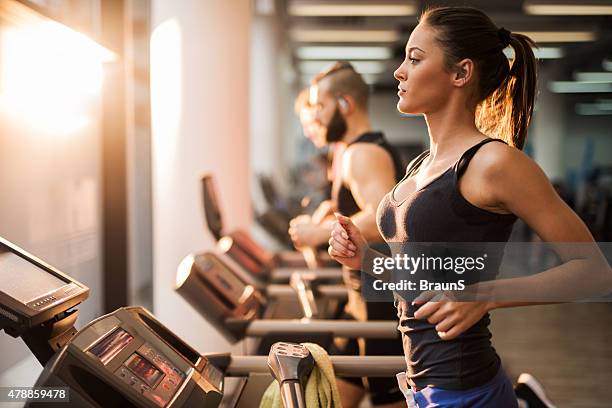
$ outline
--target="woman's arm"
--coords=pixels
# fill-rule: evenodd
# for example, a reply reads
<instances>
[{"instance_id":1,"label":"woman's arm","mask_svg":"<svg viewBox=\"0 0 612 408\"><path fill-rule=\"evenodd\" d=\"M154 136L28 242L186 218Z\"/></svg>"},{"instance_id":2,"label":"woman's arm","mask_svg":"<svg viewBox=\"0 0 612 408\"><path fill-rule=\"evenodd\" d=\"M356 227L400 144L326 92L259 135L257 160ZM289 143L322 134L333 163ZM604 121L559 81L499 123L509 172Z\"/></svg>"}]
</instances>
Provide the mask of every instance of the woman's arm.
<instances>
[{"instance_id":1,"label":"woman's arm","mask_svg":"<svg viewBox=\"0 0 612 408\"><path fill-rule=\"evenodd\" d=\"M480 149L487 152L475 156L466 171L462 180L468 191L478 191L477 201L474 195L464 194L468 200L505 212L511 212L526 222L542 240L548 242L558 254L563 264L531 276L482 283L477 285L477 293L485 294L482 302L453 302L439 295L430 300L428 294L414 301L418 304L423 304L415 314L415 318L426 319L434 325L443 339L451 339L468 329L488 311L497 308L566 301L612 293L612 271L587 228L577 215L564 203L555 191L543 171L521 151L498 143L491 143Z\"/></svg>"},{"instance_id":2,"label":"woman's arm","mask_svg":"<svg viewBox=\"0 0 612 408\"><path fill-rule=\"evenodd\" d=\"M491 201L513 213L526 222L539 237L554 249L563 263L555 267L531 276L495 281L483 285L488 286L493 308L514 306L513 300L520 293L520 300L517 304L580 300L590 297L606 295L612 292L612 271L585 224L558 195L542 170L536 163L519 150L498 144L497 149L492 149L496 159L484 168L483 175L486 193Z\"/></svg>"}]
</instances>

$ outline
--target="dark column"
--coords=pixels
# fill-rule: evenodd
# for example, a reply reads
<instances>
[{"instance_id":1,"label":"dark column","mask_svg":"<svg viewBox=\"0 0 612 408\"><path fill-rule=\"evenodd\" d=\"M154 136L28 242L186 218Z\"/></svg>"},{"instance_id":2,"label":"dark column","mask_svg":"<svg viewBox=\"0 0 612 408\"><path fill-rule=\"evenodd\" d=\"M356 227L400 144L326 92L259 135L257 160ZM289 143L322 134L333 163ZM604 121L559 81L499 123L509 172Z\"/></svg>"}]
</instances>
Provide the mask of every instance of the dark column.
<instances>
[{"instance_id":1,"label":"dark column","mask_svg":"<svg viewBox=\"0 0 612 408\"><path fill-rule=\"evenodd\" d=\"M125 0L105 0L100 2L101 8L101 39L103 44L117 54L117 58L112 62L106 64L103 94L102 119L102 178L103 238L102 261L104 288L104 311L109 312L119 307L127 305L128 298L127 203L126 144L127 135L126 126L126 98L125 91L126 72L124 60L125 26Z\"/></svg>"}]
</instances>

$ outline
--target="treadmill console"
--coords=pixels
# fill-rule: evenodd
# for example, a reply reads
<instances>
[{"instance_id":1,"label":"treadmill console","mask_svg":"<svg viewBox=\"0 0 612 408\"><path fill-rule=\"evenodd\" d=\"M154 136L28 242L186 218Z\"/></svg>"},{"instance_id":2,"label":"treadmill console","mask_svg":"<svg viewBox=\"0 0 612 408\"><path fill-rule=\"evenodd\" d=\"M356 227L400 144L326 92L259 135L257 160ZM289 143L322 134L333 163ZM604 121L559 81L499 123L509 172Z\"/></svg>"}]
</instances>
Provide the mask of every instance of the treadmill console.
<instances>
[{"instance_id":1,"label":"treadmill console","mask_svg":"<svg viewBox=\"0 0 612 408\"><path fill-rule=\"evenodd\" d=\"M35 387L68 387L70 403L66 406L83 407L189 407L193 406L218 407L223 391L223 372L206 357L201 355L185 343L142 307L121 308L90 323L77 332L74 326L78 312L73 308L87 297L90 289L7 241L0 238L0 329L23 340L45 368L36 382ZM29 401L27 406L38 406L37 401ZM49 406L41 401L41 406Z\"/></svg>"},{"instance_id":2,"label":"treadmill console","mask_svg":"<svg viewBox=\"0 0 612 408\"><path fill-rule=\"evenodd\" d=\"M128 356L113 373L117 378L160 406L165 406L176 392L177 388L183 383L186 374L170 362L168 358L149 344L145 343ZM133 341L134 337L123 329L117 328L89 349L88 352L99 358L103 365L107 365Z\"/></svg>"},{"instance_id":3,"label":"treadmill console","mask_svg":"<svg viewBox=\"0 0 612 408\"><path fill-rule=\"evenodd\" d=\"M202 193L204 213L207 226L212 235L218 240L223 236L223 221L217 195L217 191L213 176L209 174L203 176L201 180L202 188Z\"/></svg>"},{"instance_id":4,"label":"treadmill console","mask_svg":"<svg viewBox=\"0 0 612 408\"><path fill-rule=\"evenodd\" d=\"M206 174L201 178L204 213L208 228L211 233L219 243L219 248L223 253L227 253L229 256L255 276L262 279L266 279L271 269L275 267L276 261L275 256L255 242L246 231L241 230L237 230L227 233L224 228L222 215L216 187L214 179L211 174Z\"/></svg>"},{"instance_id":5,"label":"treadmill console","mask_svg":"<svg viewBox=\"0 0 612 408\"><path fill-rule=\"evenodd\" d=\"M131 405L156 407L179 406L190 406L196 402L202 406L216 406L221 400L223 388L223 373L156 320L154 316L139 306L120 309L96 320L81 330L74 338L47 366L37 382L37 386L51 386L61 384L71 388L71 399L76 393L76 398L88 406L102 407Z\"/></svg>"},{"instance_id":6,"label":"treadmill console","mask_svg":"<svg viewBox=\"0 0 612 408\"><path fill-rule=\"evenodd\" d=\"M132 352L134 346L128 348L129 345L134 343L135 337L121 328L117 328L94 344L87 352L98 358L105 367L113 368L118 365L113 374L117 379L154 402L161 407L166 406L186 377L186 373L180 370L162 353L146 342L142 344ZM130 352L127 357L115 358L127 348Z\"/></svg>"},{"instance_id":7,"label":"treadmill console","mask_svg":"<svg viewBox=\"0 0 612 408\"><path fill-rule=\"evenodd\" d=\"M4 329L9 334L15 337L19 336L27 330L50 320L79 304L88 297L89 289L84 285L61 272L8 241L0 237L0 329Z\"/></svg>"},{"instance_id":8,"label":"treadmill console","mask_svg":"<svg viewBox=\"0 0 612 408\"><path fill-rule=\"evenodd\" d=\"M188 256L182 261L178 268L177 274L176 291L184 298L221 333L232 343L240 340L228 327L228 320L247 322L260 317L265 305L265 298L255 286L240 278L221 258L210 252Z\"/></svg>"}]
</instances>

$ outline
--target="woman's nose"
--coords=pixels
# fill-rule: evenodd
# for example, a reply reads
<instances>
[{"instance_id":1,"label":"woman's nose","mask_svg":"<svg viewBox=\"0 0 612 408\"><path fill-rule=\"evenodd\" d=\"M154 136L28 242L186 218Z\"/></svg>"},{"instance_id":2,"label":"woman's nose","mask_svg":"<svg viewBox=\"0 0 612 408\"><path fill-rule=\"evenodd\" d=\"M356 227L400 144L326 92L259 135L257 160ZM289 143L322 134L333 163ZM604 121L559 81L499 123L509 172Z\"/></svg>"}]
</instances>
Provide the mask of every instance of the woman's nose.
<instances>
[{"instance_id":1,"label":"woman's nose","mask_svg":"<svg viewBox=\"0 0 612 408\"><path fill-rule=\"evenodd\" d=\"M398 81L402 81L406 80L406 76L403 68L404 66L403 62L394 72L394 78L398 80Z\"/></svg>"}]
</instances>

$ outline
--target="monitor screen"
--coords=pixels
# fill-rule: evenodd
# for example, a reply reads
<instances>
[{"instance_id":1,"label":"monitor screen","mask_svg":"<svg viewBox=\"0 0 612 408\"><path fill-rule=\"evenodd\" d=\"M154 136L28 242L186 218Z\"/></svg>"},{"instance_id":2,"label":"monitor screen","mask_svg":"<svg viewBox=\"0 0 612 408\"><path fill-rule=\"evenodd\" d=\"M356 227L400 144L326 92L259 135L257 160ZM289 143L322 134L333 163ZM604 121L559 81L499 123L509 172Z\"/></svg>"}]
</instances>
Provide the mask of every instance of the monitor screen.
<instances>
[{"instance_id":1,"label":"monitor screen","mask_svg":"<svg viewBox=\"0 0 612 408\"><path fill-rule=\"evenodd\" d=\"M66 282L49 272L45 270L9 251L4 248L0 247L0 291L22 303L25 304L43 295L58 289L67 284Z\"/></svg>"},{"instance_id":2,"label":"monitor screen","mask_svg":"<svg viewBox=\"0 0 612 408\"><path fill-rule=\"evenodd\" d=\"M129 344L134 340L134 337L124 330L119 328L118 328L108 335L102 340L94 345L89 351L98 357L105 366L110 361L118 354Z\"/></svg>"}]
</instances>

